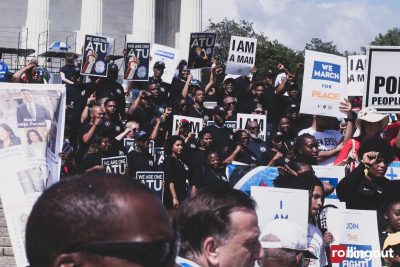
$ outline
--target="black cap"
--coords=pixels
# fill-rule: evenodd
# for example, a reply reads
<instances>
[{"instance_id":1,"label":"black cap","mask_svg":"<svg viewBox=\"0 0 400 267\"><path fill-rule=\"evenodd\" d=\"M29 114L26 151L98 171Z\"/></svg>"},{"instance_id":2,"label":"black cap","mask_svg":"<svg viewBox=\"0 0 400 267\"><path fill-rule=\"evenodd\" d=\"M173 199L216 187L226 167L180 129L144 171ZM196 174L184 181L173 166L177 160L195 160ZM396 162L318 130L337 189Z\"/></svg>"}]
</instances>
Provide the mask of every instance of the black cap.
<instances>
[{"instance_id":1,"label":"black cap","mask_svg":"<svg viewBox=\"0 0 400 267\"><path fill-rule=\"evenodd\" d=\"M139 131L135 133L133 137L135 140L146 139L148 138L148 134L146 132L142 131Z\"/></svg>"},{"instance_id":2,"label":"black cap","mask_svg":"<svg viewBox=\"0 0 400 267\"><path fill-rule=\"evenodd\" d=\"M274 132L276 133L272 134L272 139L275 140L279 139L283 139L284 137L283 133L278 131L279 132Z\"/></svg>"},{"instance_id":3,"label":"black cap","mask_svg":"<svg viewBox=\"0 0 400 267\"><path fill-rule=\"evenodd\" d=\"M222 115L222 116L226 115L226 111L222 106L218 106L218 105L214 107L212 111L214 115Z\"/></svg>"},{"instance_id":4,"label":"black cap","mask_svg":"<svg viewBox=\"0 0 400 267\"><path fill-rule=\"evenodd\" d=\"M299 106L295 104L291 104L291 105L287 107L287 112L291 112L294 111L298 112L299 110Z\"/></svg>"},{"instance_id":5,"label":"black cap","mask_svg":"<svg viewBox=\"0 0 400 267\"><path fill-rule=\"evenodd\" d=\"M265 77L271 79L275 78L274 77L274 72L273 74L272 70L268 69L265 73Z\"/></svg>"},{"instance_id":6,"label":"black cap","mask_svg":"<svg viewBox=\"0 0 400 267\"><path fill-rule=\"evenodd\" d=\"M162 61L157 61L156 63L155 61L154 68L159 69L165 69L165 63Z\"/></svg>"}]
</instances>

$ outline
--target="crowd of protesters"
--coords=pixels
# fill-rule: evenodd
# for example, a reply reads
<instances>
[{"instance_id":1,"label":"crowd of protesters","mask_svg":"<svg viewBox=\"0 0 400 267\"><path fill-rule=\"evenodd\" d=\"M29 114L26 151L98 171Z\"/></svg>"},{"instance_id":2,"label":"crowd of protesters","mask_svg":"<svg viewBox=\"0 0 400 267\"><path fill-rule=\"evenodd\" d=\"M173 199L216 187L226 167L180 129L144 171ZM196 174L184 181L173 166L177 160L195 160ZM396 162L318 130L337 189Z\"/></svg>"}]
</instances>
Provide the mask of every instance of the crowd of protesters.
<instances>
[{"instance_id":1,"label":"crowd of protesters","mask_svg":"<svg viewBox=\"0 0 400 267\"><path fill-rule=\"evenodd\" d=\"M127 175L133 179L138 171L164 171L165 176L164 193L164 204L172 218L187 198L192 197L205 188L218 187L230 187L225 171L225 166L235 161L254 166L278 166L279 174L274 186L307 190L309 194L309 245L313 247L307 266L329 266L329 255L327 246L334 238L329 231L319 230L318 215L324 204L324 198L333 192L333 187L320 181L314 174L312 165L345 165L347 174L337 186L337 196L349 209L376 210L382 248L386 237L400 230L400 183L384 178L389 164L400 156L400 124L372 108L354 109L348 100L343 99L340 109L345 115L340 118L300 114L301 88L297 82L301 74L302 63L292 73L279 64L282 73L265 72L261 81L256 81L244 76L219 78L221 70L215 63L210 70L210 79L206 85L193 78L187 62L182 60L177 67L171 84L163 81L165 62L159 61L152 66L154 75L146 82L118 82L118 66L110 62L107 78L80 76L80 70L73 57L69 57L60 71L61 78L66 87L67 107L65 125L65 145L69 146L68 153L60 153L63 163L62 177L80 173L106 172L100 159L113 156L126 155L128 160ZM248 122L244 130L227 128L226 121L236 121L237 113L266 114L268 123L267 140L261 139L260 126L256 121ZM27 65L12 76L13 82L46 83L49 77L45 68L38 67L36 60ZM199 134L192 133L189 121L183 120L179 122L177 135L172 135L173 115L179 115L204 119L204 127ZM164 147L164 161L159 166L147 149L151 139L156 147ZM281 266L276 263L268 265L277 252L265 246L265 254L256 252L258 259L264 254L264 266ZM189 246L182 250L181 256L195 259L200 248ZM129 153L123 145L123 138L135 139L136 146ZM203 104L208 101L217 102L216 106L209 109ZM178 215L178 220L188 220L184 215ZM286 266L301 266L294 263ZM250 211L255 208L249 203ZM253 74L258 70L252 67Z\"/></svg>"}]
</instances>

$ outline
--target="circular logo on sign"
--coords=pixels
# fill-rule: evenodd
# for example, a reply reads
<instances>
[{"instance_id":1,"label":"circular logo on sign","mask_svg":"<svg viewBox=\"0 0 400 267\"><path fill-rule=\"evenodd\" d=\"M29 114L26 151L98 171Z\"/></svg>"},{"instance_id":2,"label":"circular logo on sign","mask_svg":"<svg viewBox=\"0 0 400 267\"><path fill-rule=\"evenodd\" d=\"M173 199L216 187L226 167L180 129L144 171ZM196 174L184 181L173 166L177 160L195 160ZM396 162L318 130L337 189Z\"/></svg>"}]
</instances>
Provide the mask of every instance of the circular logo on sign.
<instances>
[{"instance_id":1,"label":"circular logo on sign","mask_svg":"<svg viewBox=\"0 0 400 267\"><path fill-rule=\"evenodd\" d=\"M105 64L104 62L99 60L99 62L98 60L95 64L95 72L98 73L103 73L105 70Z\"/></svg>"},{"instance_id":2,"label":"circular logo on sign","mask_svg":"<svg viewBox=\"0 0 400 267\"><path fill-rule=\"evenodd\" d=\"M140 66L137 71L137 76L140 78L145 78L147 75L147 68L144 66Z\"/></svg>"}]
</instances>

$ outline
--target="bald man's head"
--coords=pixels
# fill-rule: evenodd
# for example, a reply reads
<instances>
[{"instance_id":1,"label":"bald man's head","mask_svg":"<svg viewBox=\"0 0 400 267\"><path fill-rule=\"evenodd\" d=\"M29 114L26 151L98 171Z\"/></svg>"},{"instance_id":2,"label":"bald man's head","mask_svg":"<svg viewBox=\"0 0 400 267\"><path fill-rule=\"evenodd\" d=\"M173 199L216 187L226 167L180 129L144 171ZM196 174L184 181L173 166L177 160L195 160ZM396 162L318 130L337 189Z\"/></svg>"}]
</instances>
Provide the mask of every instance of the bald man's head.
<instances>
[{"instance_id":1,"label":"bald man's head","mask_svg":"<svg viewBox=\"0 0 400 267\"><path fill-rule=\"evenodd\" d=\"M126 249L128 243L140 241L137 246L150 246L154 241L172 244L174 239L174 235L169 223L168 216L162 204L154 194L140 182L115 175L98 174L72 177L53 186L44 192L34 206L28 221L26 232L26 248L28 259L32 267L37 266L58 266L65 261L73 261L78 260L70 255L80 256L89 254L93 257L86 258L78 257L81 262L96 259L96 266L126 266L122 261L132 260L127 258L129 254L125 255L121 254L124 247L119 248L117 255L113 249L116 245L108 247L100 247L101 253L97 250L93 250L93 244L104 243L123 243ZM136 255L138 265L131 266L141 266L140 255ZM157 255L151 255L153 259L161 256ZM110 258L105 256L113 257L113 262L109 262ZM172 254L173 246L169 246Z\"/></svg>"}]
</instances>

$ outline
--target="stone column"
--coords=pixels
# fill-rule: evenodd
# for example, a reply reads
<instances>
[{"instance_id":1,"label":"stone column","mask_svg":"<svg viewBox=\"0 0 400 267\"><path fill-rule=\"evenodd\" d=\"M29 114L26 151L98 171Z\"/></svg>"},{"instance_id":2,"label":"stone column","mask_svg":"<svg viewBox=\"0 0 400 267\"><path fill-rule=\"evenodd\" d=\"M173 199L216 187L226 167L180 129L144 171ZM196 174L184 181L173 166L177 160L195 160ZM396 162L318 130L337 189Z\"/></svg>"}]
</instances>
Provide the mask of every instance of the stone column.
<instances>
[{"instance_id":1,"label":"stone column","mask_svg":"<svg viewBox=\"0 0 400 267\"><path fill-rule=\"evenodd\" d=\"M49 0L29 0L28 3L27 13L26 28L28 28L28 36L23 36L23 39L27 38L27 49L33 49L36 51L35 55L45 52L46 48L47 37L47 33L46 33L49 29ZM38 49L38 43L39 45L39 52Z\"/></svg>"},{"instance_id":2,"label":"stone column","mask_svg":"<svg viewBox=\"0 0 400 267\"><path fill-rule=\"evenodd\" d=\"M155 24L156 4L156 0L134 0L133 16L132 33L131 35L127 35L127 42L145 42L154 43L155 37Z\"/></svg>"},{"instance_id":3,"label":"stone column","mask_svg":"<svg viewBox=\"0 0 400 267\"><path fill-rule=\"evenodd\" d=\"M84 38L85 34L102 35L103 5L103 0L82 0L81 13L81 20L80 29L77 33L76 47L76 51L79 55L81 53L81 49L84 44Z\"/></svg>"},{"instance_id":4,"label":"stone column","mask_svg":"<svg viewBox=\"0 0 400 267\"><path fill-rule=\"evenodd\" d=\"M189 47L190 33L195 32L202 32L202 0L181 0L180 22L179 43L179 47L178 47L181 59L188 59ZM195 78L200 79L200 71L193 71Z\"/></svg>"}]
</instances>

